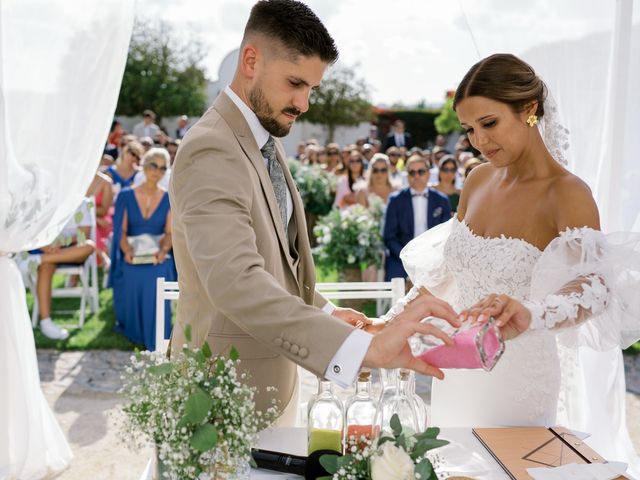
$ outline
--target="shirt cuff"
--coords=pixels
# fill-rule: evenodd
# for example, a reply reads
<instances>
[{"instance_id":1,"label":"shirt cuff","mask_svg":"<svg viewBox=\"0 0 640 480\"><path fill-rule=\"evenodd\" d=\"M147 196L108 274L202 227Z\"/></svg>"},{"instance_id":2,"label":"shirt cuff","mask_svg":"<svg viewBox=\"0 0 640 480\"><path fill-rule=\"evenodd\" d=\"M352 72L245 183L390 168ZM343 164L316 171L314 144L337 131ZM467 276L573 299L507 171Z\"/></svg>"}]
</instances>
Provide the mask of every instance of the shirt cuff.
<instances>
[{"instance_id":1,"label":"shirt cuff","mask_svg":"<svg viewBox=\"0 0 640 480\"><path fill-rule=\"evenodd\" d=\"M322 307L322 311L330 315L332 315L336 308L336 307L331 301L327 301L327 303Z\"/></svg>"},{"instance_id":2,"label":"shirt cuff","mask_svg":"<svg viewBox=\"0 0 640 480\"><path fill-rule=\"evenodd\" d=\"M362 330L356 329L350 333L331 360L325 372L325 378L333 382L342 388L348 388L353 384L360 369L365 356L369 348L373 335Z\"/></svg>"}]
</instances>

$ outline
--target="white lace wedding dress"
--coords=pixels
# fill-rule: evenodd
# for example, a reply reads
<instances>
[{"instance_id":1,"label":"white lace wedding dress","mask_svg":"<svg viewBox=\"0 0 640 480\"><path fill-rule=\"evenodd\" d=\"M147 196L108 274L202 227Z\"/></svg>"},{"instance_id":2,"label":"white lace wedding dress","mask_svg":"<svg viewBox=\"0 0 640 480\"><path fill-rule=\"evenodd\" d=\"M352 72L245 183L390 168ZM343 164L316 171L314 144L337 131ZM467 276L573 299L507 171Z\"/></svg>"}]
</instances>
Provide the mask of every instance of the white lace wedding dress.
<instances>
[{"instance_id":1,"label":"white lace wedding dress","mask_svg":"<svg viewBox=\"0 0 640 480\"><path fill-rule=\"evenodd\" d=\"M560 424L573 428L605 424L609 434L619 438L600 438L597 444L614 444L619 447L608 453L610 459L637 462L624 422L624 394L610 393L623 411L592 411L594 399L585 398L578 353L580 348L588 347L600 350L625 347L640 337L640 301L636 292L640 281L640 235L608 236L588 228L565 230L543 251L523 240L504 237L486 238L476 235L465 222L454 219L432 229L410 242L401 254L406 269L416 287L386 315L391 318L418 294L417 287L423 286L435 295L448 301L456 311L466 309L490 293L506 294L524 302L532 312L532 329L507 342L504 354L493 370L445 370L445 380L433 380L430 424L441 427L498 426L549 426ZM624 384L623 368L614 381L616 388ZM576 421L589 416L587 423ZM589 390L597 392L597 386L590 386Z\"/></svg>"},{"instance_id":2,"label":"white lace wedding dress","mask_svg":"<svg viewBox=\"0 0 640 480\"><path fill-rule=\"evenodd\" d=\"M445 381L433 381L431 423L442 427L518 425L554 425L556 420L557 402L560 386L560 369L555 335L547 329L527 332L508 343L502 358L491 372L480 370L447 370ZM489 239L475 236L465 223L454 220L450 237L445 247L444 258L448 269L456 280L457 288L455 298L451 299L452 306L459 311L472 305L491 293L502 293L521 300L528 299L533 268L542 253L536 247L521 240L505 238Z\"/></svg>"}]
</instances>

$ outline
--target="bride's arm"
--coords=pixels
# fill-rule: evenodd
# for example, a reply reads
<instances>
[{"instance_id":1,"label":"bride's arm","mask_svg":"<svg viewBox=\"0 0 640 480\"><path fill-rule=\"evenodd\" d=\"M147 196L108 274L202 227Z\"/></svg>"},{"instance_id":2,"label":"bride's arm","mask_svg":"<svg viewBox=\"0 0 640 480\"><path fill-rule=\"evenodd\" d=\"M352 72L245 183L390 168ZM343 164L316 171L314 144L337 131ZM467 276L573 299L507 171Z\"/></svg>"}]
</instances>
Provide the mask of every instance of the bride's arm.
<instances>
[{"instance_id":1,"label":"bride's arm","mask_svg":"<svg viewBox=\"0 0 640 480\"><path fill-rule=\"evenodd\" d=\"M601 239L598 211L589 189L581 180L571 174L558 179L550 190L548 201L549 211L553 213L551 218L560 234L545 250L539 262L554 263L545 260L553 254L554 260L561 259L555 265L559 272L565 274L562 269L569 269L573 266L588 265L577 269L574 277L570 278L554 291L534 300L521 302L506 295L489 295L462 314L464 319L483 321L493 316L501 327L506 338L513 338L528 329L539 329L562 330L582 323L604 311L609 300L610 292L604 276L586 260L598 255L598 250L604 248L604 243ZM549 282L553 282L553 277L548 277ZM537 265L538 274L541 265Z\"/></svg>"}]
</instances>

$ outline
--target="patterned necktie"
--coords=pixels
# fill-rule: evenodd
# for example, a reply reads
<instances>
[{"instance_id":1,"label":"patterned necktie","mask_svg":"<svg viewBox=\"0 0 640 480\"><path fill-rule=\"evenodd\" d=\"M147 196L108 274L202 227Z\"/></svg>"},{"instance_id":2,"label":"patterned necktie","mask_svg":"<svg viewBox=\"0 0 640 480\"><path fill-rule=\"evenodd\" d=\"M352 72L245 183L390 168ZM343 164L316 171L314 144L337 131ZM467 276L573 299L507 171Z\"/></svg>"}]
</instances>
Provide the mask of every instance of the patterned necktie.
<instances>
[{"instance_id":1,"label":"patterned necktie","mask_svg":"<svg viewBox=\"0 0 640 480\"><path fill-rule=\"evenodd\" d=\"M287 187L283 170L277 159L275 143L273 137L271 135L267 142L261 150L263 157L267 159L267 167L275 195L278 205L279 211L286 233L288 228L288 224L286 192Z\"/></svg>"}]
</instances>

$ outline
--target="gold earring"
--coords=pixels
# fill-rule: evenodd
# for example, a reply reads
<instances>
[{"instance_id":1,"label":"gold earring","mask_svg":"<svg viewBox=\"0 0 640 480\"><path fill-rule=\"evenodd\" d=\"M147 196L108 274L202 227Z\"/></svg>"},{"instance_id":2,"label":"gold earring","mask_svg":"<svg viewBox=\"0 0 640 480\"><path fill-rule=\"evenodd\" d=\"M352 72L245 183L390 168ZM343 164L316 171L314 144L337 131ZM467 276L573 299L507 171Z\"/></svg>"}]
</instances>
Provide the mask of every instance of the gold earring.
<instances>
[{"instance_id":1,"label":"gold earring","mask_svg":"<svg viewBox=\"0 0 640 480\"><path fill-rule=\"evenodd\" d=\"M526 121L526 123L528 123L530 127L533 127L538 124L538 119L537 115L533 114L534 115L530 115Z\"/></svg>"}]
</instances>

